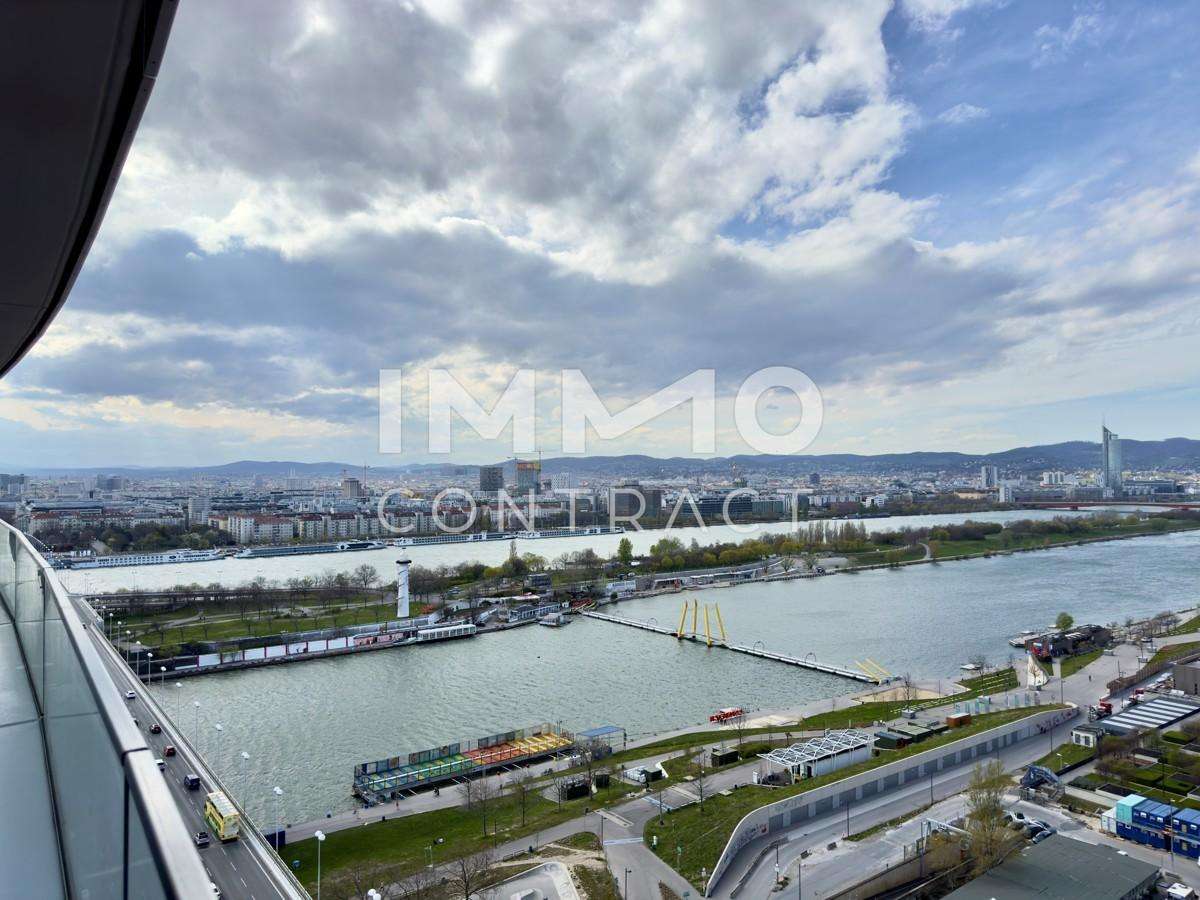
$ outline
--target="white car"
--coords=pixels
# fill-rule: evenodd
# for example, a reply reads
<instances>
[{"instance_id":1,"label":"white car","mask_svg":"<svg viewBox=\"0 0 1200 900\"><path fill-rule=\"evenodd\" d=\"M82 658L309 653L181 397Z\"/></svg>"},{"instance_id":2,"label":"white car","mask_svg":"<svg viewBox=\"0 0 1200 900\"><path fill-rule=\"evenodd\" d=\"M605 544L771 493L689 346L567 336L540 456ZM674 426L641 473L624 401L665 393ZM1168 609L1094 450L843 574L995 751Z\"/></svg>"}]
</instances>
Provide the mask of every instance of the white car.
<instances>
[{"instance_id":1,"label":"white car","mask_svg":"<svg viewBox=\"0 0 1200 900\"><path fill-rule=\"evenodd\" d=\"M218 886L214 883L210 882L210 886L214 900L221 900L222 893Z\"/></svg>"},{"instance_id":2,"label":"white car","mask_svg":"<svg viewBox=\"0 0 1200 900\"><path fill-rule=\"evenodd\" d=\"M165 770L166 766L165 761L161 758L156 758L156 764L160 770Z\"/></svg>"},{"instance_id":3,"label":"white car","mask_svg":"<svg viewBox=\"0 0 1200 900\"><path fill-rule=\"evenodd\" d=\"M125 692L125 700L133 700L136 696L134 691L130 690Z\"/></svg>"}]
</instances>

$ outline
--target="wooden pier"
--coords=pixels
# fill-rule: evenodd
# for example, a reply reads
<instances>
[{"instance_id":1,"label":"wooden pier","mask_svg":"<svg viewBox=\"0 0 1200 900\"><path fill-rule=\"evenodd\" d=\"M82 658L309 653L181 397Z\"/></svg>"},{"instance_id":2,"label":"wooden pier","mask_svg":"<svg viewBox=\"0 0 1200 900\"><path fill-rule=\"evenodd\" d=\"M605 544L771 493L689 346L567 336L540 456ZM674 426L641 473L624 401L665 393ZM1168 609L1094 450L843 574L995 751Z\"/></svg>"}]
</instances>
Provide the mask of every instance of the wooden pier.
<instances>
[{"instance_id":1,"label":"wooden pier","mask_svg":"<svg viewBox=\"0 0 1200 900\"><path fill-rule=\"evenodd\" d=\"M821 663L811 657L801 658L757 648L740 645L694 633L685 633L655 624L592 611L583 611L581 615L591 618L623 625L713 647L717 647L786 664L871 684L882 684L888 679L859 670Z\"/></svg>"}]
</instances>

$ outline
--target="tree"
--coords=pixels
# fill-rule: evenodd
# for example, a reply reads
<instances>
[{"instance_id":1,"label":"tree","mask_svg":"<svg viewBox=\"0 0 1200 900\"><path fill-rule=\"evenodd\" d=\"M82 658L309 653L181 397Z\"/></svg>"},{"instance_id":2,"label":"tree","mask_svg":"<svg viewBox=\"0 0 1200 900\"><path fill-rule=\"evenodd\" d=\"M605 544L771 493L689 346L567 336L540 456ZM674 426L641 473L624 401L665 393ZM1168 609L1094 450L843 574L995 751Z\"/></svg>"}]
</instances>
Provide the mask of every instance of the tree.
<instances>
[{"instance_id":1,"label":"tree","mask_svg":"<svg viewBox=\"0 0 1200 900\"><path fill-rule=\"evenodd\" d=\"M322 896L337 900L359 900L367 895L367 891L373 889L385 900L402 897L431 898L432 875L425 870L417 875L406 879L400 884L396 884L400 873L397 866L374 862L363 862L348 867L325 879L322 885Z\"/></svg>"},{"instance_id":2,"label":"tree","mask_svg":"<svg viewBox=\"0 0 1200 900\"><path fill-rule=\"evenodd\" d=\"M379 581L379 576L378 572L374 566L368 564L364 564L357 567L353 572L351 577L354 585L363 589L367 589L371 587Z\"/></svg>"},{"instance_id":3,"label":"tree","mask_svg":"<svg viewBox=\"0 0 1200 900\"><path fill-rule=\"evenodd\" d=\"M1073 616L1066 612L1060 612L1055 621L1055 626L1058 630L1063 631L1070 629L1074 623L1074 619Z\"/></svg>"},{"instance_id":4,"label":"tree","mask_svg":"<svg viewBox=\"0 0 1200 900\"><path fill-rule=\"evenodd\" d=\"M531 795L535 792L534 783L534 776L526 769L522 769L507 782L510 792L516 799L520 809L522 827L526 824L526 817L527 805Z\"/></svg>"},{"instance_id":5,"label":"tree","mask_svg":"<svg viewBox=\"0 0 1200 900\"><path fill-rule=\"evenodd\" d=\"M993 759L975 766L967 789L967 806L966 829L970 836L970 851L976 874L982 874L1000 862L1010 847L1015 836L1006 826L1003 805L1003 795L1010 782L999 760Z\"/></svg>"},{"instance_id":6,"label":"tree","mask_svg":"<svg viewBox=\"0 0 1200 900\"><path fill-rule=\"evenodd\" d=\"M478 814L481 819L483 837L487 837L488 814L495 801L499 797L500 791L490 776L485 775L474 779L468 778L459 785L459 792L463 802L463 807Z\"/></svg>"},{"instance_id":7,"label":"tree","mask_svg":"<svg viewBox=\"0 0 1200 900\"><path fill-rule=\"evenodd\" d=\"M448 867L448 884L455 897L469 900L485 885L488 873L494 863L491 851L486 849L481 852L465 856L453 861Z\"/></svg>"},{"instance_id":8,"label":"tree","mask_svg":"<svg viewBox=\"0 0 1200 900\"><path fill-rule=\"evenodd\" d=\"M633 557L633 548L631 540L627 537L623 537L618 544L617 553L617 558L624 566L628 566L632 563Z\"/></svg>"}]
</instances>

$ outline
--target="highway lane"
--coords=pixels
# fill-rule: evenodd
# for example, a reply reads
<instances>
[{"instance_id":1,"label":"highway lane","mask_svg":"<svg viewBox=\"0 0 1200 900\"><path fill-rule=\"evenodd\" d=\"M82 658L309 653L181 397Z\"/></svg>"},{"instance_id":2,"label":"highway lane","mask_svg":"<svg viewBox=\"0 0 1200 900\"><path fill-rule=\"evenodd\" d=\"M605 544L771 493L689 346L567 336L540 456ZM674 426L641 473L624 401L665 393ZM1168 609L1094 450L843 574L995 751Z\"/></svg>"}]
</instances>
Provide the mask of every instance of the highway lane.
<instances>
[{"instance_id":1,"label":"highway lane","mask_svg":"<svg viewBox=\"0 0 1200 900\"><path fill-rule=\"evenodd\" d=\"M89 630L102 658L122 694L129 690L135 690L135 698L127 701L131 716L136 720L148 744L165 764L164 778L190 832L211 831L203 816L204 797L215 788L206 767L166 717L151 707L137 678L91 624L94 620L89 619ZM281 878L268 870L270 864L259 857L247 837L226 843L214 839L208 847L198 850L212 881L220 890L223 898L247 898L251 900L292 900L300 895L289 885L281 884ZM184 775L195 773L201 778L201 788L190 792L183 783ZM160 734L150 734L149 727L156 722L163 728ZM176 748L176 755L168 758L163 752L169 744Z\"/></svg>"}]
</instances>

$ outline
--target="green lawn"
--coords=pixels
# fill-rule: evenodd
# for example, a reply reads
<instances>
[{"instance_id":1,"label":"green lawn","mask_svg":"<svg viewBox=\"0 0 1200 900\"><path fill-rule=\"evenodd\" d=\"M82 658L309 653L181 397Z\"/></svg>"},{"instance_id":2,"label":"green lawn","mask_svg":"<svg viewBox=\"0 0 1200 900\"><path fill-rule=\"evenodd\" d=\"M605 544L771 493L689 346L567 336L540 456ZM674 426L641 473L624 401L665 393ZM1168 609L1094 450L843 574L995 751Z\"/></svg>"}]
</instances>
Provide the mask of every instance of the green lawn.
<instances>
[{"instance_id":1,"label":"green lawn","mask_svg":"<svg viewBox=\"0 0 1200 900\"><path fill-rule=\"evenodd\" d=\"M851 565L857 566L880 565L891 563L909 562L923 559L925 554L924 548L920 546L915 546L904 548L888 547L856 553L846 554Z\"/></svg>"},{"instance_id":2,"label":"green lawn","mask_svg":"<svg viewBox=\"0 0 1200 900\"><path fill-rule=\"evenodd\" d=\"M1068 677L1083 668L1092 663L1102 655L1103 651L1099 649L1061 659L1060 663L1062 672L1062 677Z\"/></svg>"},{"instance_id":3,"label":"green lawn","mask_svg":"<svg viewBox=\"0 0 1200 900\"><path fill-rule=\"evenodd\" d=\"M644 837L647 844L653 844L653 838L658 837L654 851L669 865L675 866L678 846L681 874L699 889L703 888L701 869L711 872L737 823L752 810L915 754L923 752L1033 714L1055 708L1054 704L1032 709L1005 710L976 717L970 725L897 751L885 751L868 761L816 778L806 780L786 788L770 789L747 785L734 790L728 796L716 795L702 805L692 804L667 814L660 825L657 817L646 825Z\"/></svg>"},{"instance_id":4,"label":"green lawn","mask_svg":"<svg viewBox=\"0 0 1200 900\"><path fill-rule=\"evenodd\" d=\"M172 626L155 623L132 626L133 638L152 650L176 651L181 644L188 642L222 641L253 636L266 636L385 621L394 617L395 607L393 602L351 607L337 607L338 613L313 615L261 614L257 611L248 611L244 618L236 614L224 614L218 619Z\"/></svg>"},{"instance_id":5,"label":"green lawn","mask_svg":"<svg viewBox=\"0 0 1200 900\"><path fill-rule=\"evenodd\" d=\"M1090 748L1068 743L1045 755L1035 763L1057 773L1072 765L1092 758L1095 754L1095 748Z\"/></svg>"},{"instance_id":6,"label":"green lawn","mask_svg":"<svg viewBox=\"0 0 1200 900\"><path fill-rule=\"evenodd\" d=\"M1159 649L1150 660L1149 665L1153 665L1157 663L1173 660L1192 653L1200 652L1200 641L1188 642L1166 646Z\"/></svg>"},{"instance_id":7,"label":"green lawn","mask_svg":"<svg viewBox=\"0 0 1200 900\"><path fill-rule=\"evenodd\" d=\"M1200 614L1181 623L1169 632L1170 635L1178 635L1195 633L1200 630Z\"/></svg>"},{"instance_id":8,"label":"green lawn","mask_svg":"<svg viewBox=\"0 0 1200 900\"><path fill-rule=\"evenodd\" d=\"M490 805L488 813L488 836L484 838L481 814L458 807L432 811L329 833L321 851L322 875L331 875L355 866L385 865L394 867L393 877L401 877L419 869L428 862L428 847L433 846L434 863L442 863L512 839L525 836L582 815L586 806L592 809L619 801L639 788L614 779L612 786L592 796L557 804L537 794L527 798L525 825L521 824L520 806L516 799L507 795ZM316 840L308 839L285 847L281 855L288 866L298 859L297 877L311 888L315 886L316 864Z\"/></svg>"},{"instance_id":9,"label":"green lawn","mask_svg":"<svg viewBox=\"0 0 1200 900\"><path fill-rule=\"evenodd\" d=\"M1194 523L1182 521L1171 521L1166 528L1156 527L1146 523L1140 523L1133 526L1122 524L1113 527L1100 529L1084 534L1014 535L1003 532L990 535L981 540L931 542L934 558L1004 552L1011 550L1024 550L1048 547L1074 542L1115 537L1159 534L1174 531L1192 530L1200 526ZM1196 627L1200 630L1200 622Z\"/></svg>"}]
</instances>

